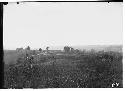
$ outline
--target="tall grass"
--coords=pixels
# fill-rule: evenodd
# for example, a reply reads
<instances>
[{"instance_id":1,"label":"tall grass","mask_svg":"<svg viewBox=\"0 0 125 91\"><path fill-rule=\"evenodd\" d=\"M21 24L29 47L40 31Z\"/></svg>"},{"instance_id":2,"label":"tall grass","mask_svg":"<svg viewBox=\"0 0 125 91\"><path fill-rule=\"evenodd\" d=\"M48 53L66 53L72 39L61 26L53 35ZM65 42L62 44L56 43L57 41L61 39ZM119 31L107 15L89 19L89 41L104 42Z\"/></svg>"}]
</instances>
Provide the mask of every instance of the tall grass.
<instances>
[{"instance_id":1,"label":"tall grass","mask_svg":"<svg viewBox=\"0 0 125 91\"><path fill-rule=\"evenodd\" d=\"M51 57L46 56L45 58L41 57L39 60L39 62L30 63L26 62L31 60L23 60L23 62L18 64L20 64L21 65L14 64L9 66L5 68L4 77L5 84L5 88L108 88L106 87L111 88L113 83L119 83L119 85L115 87L123 87L122 81L123 79L123 66L122 62L123 58L122 57L122 53L114 52L107 52L85 53L84 51L84 53L73 55L74 56L69 55L63 56L65 55L60 56L56 56L54 59Z\"/></svg>"}]
</instances>

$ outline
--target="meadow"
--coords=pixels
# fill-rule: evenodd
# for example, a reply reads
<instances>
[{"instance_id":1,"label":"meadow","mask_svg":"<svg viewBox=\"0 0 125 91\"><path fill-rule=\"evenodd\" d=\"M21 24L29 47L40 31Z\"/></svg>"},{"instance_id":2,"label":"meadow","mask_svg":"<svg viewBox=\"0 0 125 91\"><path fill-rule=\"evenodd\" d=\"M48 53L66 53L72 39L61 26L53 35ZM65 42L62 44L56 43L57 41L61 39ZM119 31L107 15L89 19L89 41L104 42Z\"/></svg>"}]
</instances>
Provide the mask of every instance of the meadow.
<instances>
[{"instance_id":1,"label":"meadow","mask_svg":"<svg viewBox=\"0 0 125 91\"><path fill-rule=\"evenodd\" d=\"M52 54L50 55L45 55L41 54L38 58L28 59L24 57L24 54L21 54L13 50L14 51L4 51L4 59L5 63L4 68L4 88L20 88L18 89L25 88L74 88L113 88L111 87L118 88L122 88L123 86L123 59L122 52L111 51L103 52L105 51L91 52L92 51L87 52L83 51L76 53L64 53L61 55Z\"/></svg>"}]
</instances>

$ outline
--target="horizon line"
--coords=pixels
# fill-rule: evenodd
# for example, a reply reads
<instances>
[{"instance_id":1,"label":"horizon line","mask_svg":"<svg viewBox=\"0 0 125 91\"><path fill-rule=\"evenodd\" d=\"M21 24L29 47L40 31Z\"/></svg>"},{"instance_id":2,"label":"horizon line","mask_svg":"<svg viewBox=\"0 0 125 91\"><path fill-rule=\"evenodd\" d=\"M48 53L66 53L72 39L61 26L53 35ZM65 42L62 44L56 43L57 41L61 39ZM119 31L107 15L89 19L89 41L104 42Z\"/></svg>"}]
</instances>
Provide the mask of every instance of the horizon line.
<instances>
[{"instance_id":1,"label":"horizon line","mask_svg":"<svg viewBox=\"0 0 125 91\"><path fill-rule=\"evenodd\" d=\"M69 47L77 47L77 46L83 46L84 47L84 46L123 46L123 44L96 44L97 45L89 44L89 45L69 45ZM5 48L3 47L3 50L16 50L16 48ZM48 46L48 47L64 47L64 45L56 45L56 46L52 46L52 45ZM35 49L35 50L41 48L41 47L37 48L34 47L34 48L30 46L29 46L32 50ZM17 48L22 48L25 49L27 46L26 47L17 47ZM65 46L68 46L68 45L65 45ZM53 50L53 49L50 49ZM44 46L45 47L45 46ZM47 47L47 46L46 47ZM55 50L55 49L54 50ZM61 50L61 49L60 50Z\"/></svg>"}]
</instances>

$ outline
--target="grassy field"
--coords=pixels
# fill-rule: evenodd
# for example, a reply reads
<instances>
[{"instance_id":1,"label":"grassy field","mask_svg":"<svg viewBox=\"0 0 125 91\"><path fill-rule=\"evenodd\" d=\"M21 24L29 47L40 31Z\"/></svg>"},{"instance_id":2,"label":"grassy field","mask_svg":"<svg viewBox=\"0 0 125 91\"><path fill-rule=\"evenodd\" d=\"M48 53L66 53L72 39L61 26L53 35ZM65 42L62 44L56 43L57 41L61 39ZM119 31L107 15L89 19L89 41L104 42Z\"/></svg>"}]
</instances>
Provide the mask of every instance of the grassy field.
<instances>
[{"instance_id":1,"label":"grassy field","mask_svg":"<svg viewBox=\"0 0 125 91\"><path fill-rule=\"evenodd\" d=\"M5 64L12 64L16 63L16 59L17 60L19 55L18 54L15 50L5 50L4 53L4 60Z\"/></svg>"},{"instance_id":2,"label":"grassy field","mask_svg":"<svg viewBox=\"0 0 125 91\"><path fill-rule=\"evenodd\" d=\"M50 55L51 56L41 56L37 62L36 59L30 60L22 59L20 59L24 61L18 63L18 58L22 54L17 53L14 51L6 51L4 57L5 55L5 60L6 62L4 74L5 88L111 88L113 83L114 83L113 87L115 87L119 88L123 87L122 80L123 82L123 67L122 60L123 62L122 53L116 52L99 52L93 53L89 52L85 53L86 52L73 55L61 55L57 56L55 55L54 57ZM118 85L115 84L118 83Z\"/></svg>"}]
</instances>

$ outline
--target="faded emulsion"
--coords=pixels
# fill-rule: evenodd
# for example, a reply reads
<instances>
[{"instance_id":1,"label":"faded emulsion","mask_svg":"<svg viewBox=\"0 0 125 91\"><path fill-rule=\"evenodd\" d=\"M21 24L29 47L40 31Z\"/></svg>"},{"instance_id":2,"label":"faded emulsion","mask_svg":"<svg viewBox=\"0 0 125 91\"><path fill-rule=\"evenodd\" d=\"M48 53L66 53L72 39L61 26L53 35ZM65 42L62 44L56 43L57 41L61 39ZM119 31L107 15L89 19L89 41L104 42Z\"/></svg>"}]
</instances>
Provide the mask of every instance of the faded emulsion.
<instances>
[{"instance_id":1,"label":"faded emulsion","mask_svg":"<svg viewBox=\"0 0 125 91\"><path fill-rule=\"evenodd\" d=\"M122 42L123 38L122 33L123 32L122 25L122 2L109 2L110 3L100 2L58 2L54 3L50 2L22 2L4 3L3 22L3 36L4 58L4 88L9 89L24 89L28 88L32 89L61 88L123 88L123 46Z\"/></svg>"}]
</instances>

